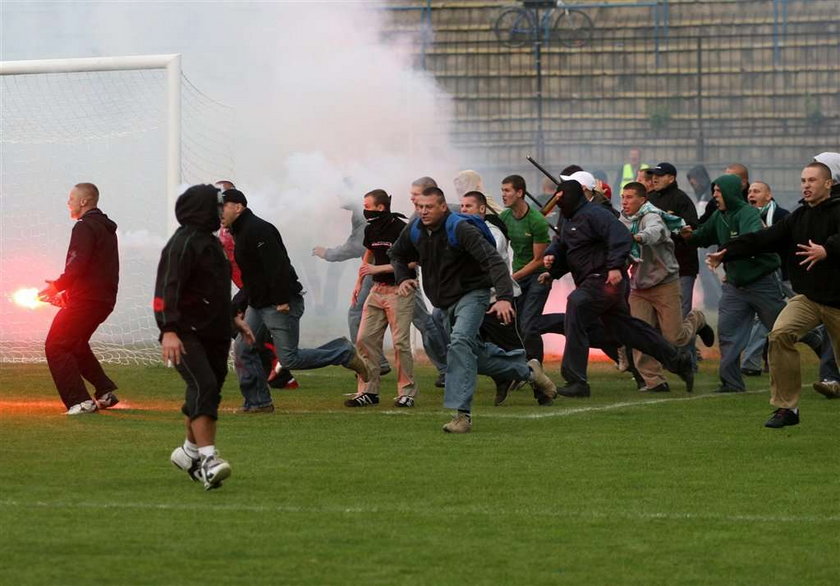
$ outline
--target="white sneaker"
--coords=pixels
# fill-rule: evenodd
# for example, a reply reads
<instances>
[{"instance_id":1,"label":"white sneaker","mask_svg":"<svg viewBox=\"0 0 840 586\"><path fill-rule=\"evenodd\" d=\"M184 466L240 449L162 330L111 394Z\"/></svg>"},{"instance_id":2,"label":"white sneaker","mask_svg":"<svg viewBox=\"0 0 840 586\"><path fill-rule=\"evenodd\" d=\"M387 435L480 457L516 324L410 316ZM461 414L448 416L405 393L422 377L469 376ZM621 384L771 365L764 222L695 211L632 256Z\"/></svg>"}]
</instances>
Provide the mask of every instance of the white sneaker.
<instances>
[{"instance_id":1,"label":"white sneaker","mask_svg":"<svg viewBox=\"0 0 840 586\"><path fill-rule=\"evenodd\" d=\"M93 400L86 400L72 406L67 410L66 415L77 415L93 413L97 411L97 403Z\"/></svg>"},{"instance_id":2,"label":"white sneaker","mask_svg":"<svg viewBox=\"0 0 840 586\"><path fill-rule=\"evenodd\" d=\"M217 488L221 486L223 480L227 478L231 475L231 468L228 462L215 455L202 459L199 470L200 477L203 482L205 490L209 490Z\"/></svg>"},{"instance_id":3,"label":"white sneaker","mask_svg":"<svg viewBox=\"0 0 840 586\"><path fill-rule=\"evenodd\" d=\"M197 481L202 480L200 476L200 458L192 458L181 445L171 452L170 461L178 468L186 472L193 481Z\"/></svg>"}]
</instances>

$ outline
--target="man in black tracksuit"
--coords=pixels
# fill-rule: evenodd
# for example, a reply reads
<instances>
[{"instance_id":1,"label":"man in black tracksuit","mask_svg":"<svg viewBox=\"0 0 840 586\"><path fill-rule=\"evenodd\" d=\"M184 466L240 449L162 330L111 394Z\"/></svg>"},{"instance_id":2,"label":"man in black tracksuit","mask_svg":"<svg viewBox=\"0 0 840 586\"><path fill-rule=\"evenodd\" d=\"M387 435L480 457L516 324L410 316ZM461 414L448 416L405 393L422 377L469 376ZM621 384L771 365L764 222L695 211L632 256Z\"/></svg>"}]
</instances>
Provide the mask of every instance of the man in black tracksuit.
<instances>
[{"instance_id":1,"label":"man in black tracksuit","mask_svg":"<svg viewBox=\"0 0 840 586\"><path fill-rule=\"evenodd\" d=\"M247 206L247 199L240 190L230 189L223 193L222 223L230 230L235 242L235 260L241 271L243 286L233 299L233 311L237 313L245 312L245 320L253 332L265 327L270 331L280 363L291 370L307 370L332 365L341 365L356 372L366 383L369 379L368 368L351 341L346 338L335 339L315 349L299 348L299 322L304 312L302 288L295 270L291 263L280 233L272 224L256 216ZM274 408L258 348L239 337L234 345L235 365L244 401L241 413L272 413Z\"/></svg>"},{"instance_id":2,"label":"man in black tracksuit","mask_svg":"<svg viewBox=\"0 0 840 586\"><path fill-rule=\"evenodd\" d=\"M112 312L115 304L119 278L119 261L116 231L117 225L98 208L99 190L91 183L79 183L71 190L67 201L71 218L78 220L73 228L67 255L64 273L38 294L42 299L61 307L54 319L45 342L45 352L50 371L61 398L71 415L95 412L99 408L108 408L119 402L113 391L118 387L105 373L90 347L89 340L98 327ZM83 377L95 387L95 396L92 400L85 386Z\"/></svg>"},{"instance_id":3,"label":"man in black tracksuit","mask_svg":"<svg viewBox=\"0 0 840 586\"><path fill-rule=\"evenodd\" d=\"M163 249L158 267L153 306L156 322L161 332L162 356L164 361L174 365L186 383L185 400L181 410L185 417L186 437L184 444L172 452L171 461L197 481L202 481L206 489L217 488L230 474L230 464L218 457L215 447L216 424L222 388L226 375L231 336L230 265L220 242L213 233L220 228L219 211L220 192L213 185L197 185L186 190L176 201L175 215L180 225ZM253 341L253 334L239 319L236 326Z\"/></svg>"},{"instance_id":4,"label":"man in black tracksuit","mask_svg":"<svg viewBox=\"0 0 840 586\"><path fill-rule=\"evenodd\" d=\"M568 272L572 273L576 288L568 297L564 325L566 342L561 371L568 384L557 393L569 397L586 397L591 394L587 378L587 368L591 329L598 327L598 319L602 322L608 338L618 340L655 358L685 381L689 393L693 386L693 369L689 352L680 352L647 323L631 316L625 293L624 272L631 249L631 235L625 226L604 207L587 201L578 181L565 181L558 187L559 207L565 220L560 233L546 251L543 264L551 270L551 277L559 278Z\"/></svg>"},{"instance_id":5,"label":"man in black tracksuit","mask_svg":"<svg viewBox=\"0 0 840 586\"><path fill-rule=\"evenodd\" d=\"M796 294L780 312L768 337L769 345L768 357L771 380L771 403L776 409L764 426L777 428L799 424L798 402L801 391L801 376L799 355L795 345L805 333L822 323L833 340L835 359L840 353L840 282L837 277L840 273L840 194L831 194L832 173L824 163L814 162L804 168L801 175L802 204L782 220L765 229L730 240L724 249L708 256L712 264L751 257L762 252L775 252L781 255L788 267L792 288ZM834 396L832 389L826 389L826 396Z\"/></svg>"}]
</instances>

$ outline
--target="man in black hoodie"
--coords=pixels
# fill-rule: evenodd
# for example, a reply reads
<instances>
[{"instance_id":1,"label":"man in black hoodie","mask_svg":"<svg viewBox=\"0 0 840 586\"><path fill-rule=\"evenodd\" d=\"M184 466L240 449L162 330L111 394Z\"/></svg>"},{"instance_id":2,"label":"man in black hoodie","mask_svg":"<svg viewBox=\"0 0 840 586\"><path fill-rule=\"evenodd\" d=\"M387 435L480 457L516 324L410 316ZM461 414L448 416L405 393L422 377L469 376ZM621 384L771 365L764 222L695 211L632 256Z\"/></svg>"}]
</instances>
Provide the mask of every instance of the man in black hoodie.
<instances>
[{"instance_id":1,"label":"man in black hoodie","mask_svg":"<svg viewBox=\"0 0 840 586\"><path fill-rule=\"evenodd\" d=\"M233 299L233 312L245 312L245 320L253 332L264 326L270 331L280 363L291 370L306 370L332 365L341 365L356 372L366 383L369 379L368 368L351 341L346 338L335 339L315 349L299 349L299 323L304 311L303 290L279 232L272 224L256 216L247 206L247 199L241 191L231 188L223 193L222 224L230 230L235 242L235 260L241 271L243 286ZM234 345L235 365L244 401L242 413L271 413L274 408L258 348L240 337Z\"/></svg>"},{"instance_id":2,"label":"man in black hoodie","mask_svg":"<svg viewBox=\"0 0 840 586\"><path fill-rule=\"evenodd\" d=\"M213 185L197 185L186 190L176 201L175 214L180 226L163 249L158 267L153 306L156 321L161 333L162 357L165 362L174 366L186 383L185 400L181 410L185 417L186 437L184 444L173 451L169 460L177 467L187 472L191 479L202 482L206 490L219 487L231 472L230 465L218 456L215 446L216 426L222 386L226 377L231 335L230 287L231 268L220 242L213 234L219 228L220 192ZM237 316L233 323L254 344L253 332Z\"/></svg>"},{"instance_id":3,"label":"man in black hoodie","mask_svg":"<svg viewBox=\"0 0 840 586\"><path fill-rule=\"evenodd\" d=\"M79 415L114 406L119 402L113 391L118 387L105 373L90 347L89 340L98 327L112 312L115 304L119 277L119 261L116 231L117 225L98 208L99 190L93 183L79 183L71 189L67 203L71 218L77 221L72 231L63 274L38 293L39 297L61 308L54 319L46 339L45 348L47 362L56 387L69 415ZM94 400L88 393L83 378L90 382L95 388Z\"/></svg>"},{"instance_id":4,"label":"man in black hoodie","mask_svg":"<svg viewBox=\"0 0 840 586\"><path fill-rule=\"evenodd\" d=\"M763 230L740 236L728 242L723 250L707 256L712 265L725 261L748 258L763 252L777 252L786 260L792 287L796 294L782 310L776 319L768 338L769 344L768 355L771 379L771 403L776 409L764 426L774 428L799 424L798 402L801 390L801 377L799 355L795 345L803 335L822 323L833 340L835 359L840 353L840 282L837 277L840 272L840 195L830 193L832 182L832 172L824 163L815 162L806 166L801 173L802 204L783 220Z\"/></svg>"},{"instance_id":5,"label":"man in black hoodie","mask_svg":"<svg viewBox=\"0 0 840 586\"><path fill-rule=\"evenodd\" d=\"M565 397L589 397L591 392L587 379L587 368L591 329L598 327L598 319L602 322L608 338L618 340L655 358L685 381L688 392L693 391L693 368L689 352L680 352L649 324L630 315L626 294L627 281L624 275L632 245L630 232L612 213L600 205L587 201L580 183L571 180L560 183L557 190L558 205L565 220L560 233L546 251L543 264L551 270L551 277L559 278L568 272L572 273L576 288L568 297L565 316L566 343L561 371L568 384L556 392Z\"/></svg>"}]
</instances>

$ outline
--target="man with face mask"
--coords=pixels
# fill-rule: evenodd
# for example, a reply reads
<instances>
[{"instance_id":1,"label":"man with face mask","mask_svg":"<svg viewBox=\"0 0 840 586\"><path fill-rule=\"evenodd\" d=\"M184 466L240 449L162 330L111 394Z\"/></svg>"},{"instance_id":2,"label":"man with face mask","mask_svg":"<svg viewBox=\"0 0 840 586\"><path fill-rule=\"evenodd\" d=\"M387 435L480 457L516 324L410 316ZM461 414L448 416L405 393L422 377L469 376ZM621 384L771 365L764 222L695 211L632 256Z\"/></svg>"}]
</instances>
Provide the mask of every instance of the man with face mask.
<instances>
[{"instance_id":1,"label":"man with face mask","mask_svg":"<svg viewBox=\"0 0 840 586\"><path fill-rule=\"evenodd\" d=\"M693 391L693 368L690 354L671 345L652 326L630 315L626 294L627 281L624 272L627 265L632 245L630 233L614 215L602 206L587 201L580 183L572 180L562 182L558 188L558 204L565 220L560 234L549 247L544 258L544 265L551 270L551 277L559 278L568 272L572 273L576 287L567 300L565 323L566 342L561 371L568 384L557 392L565 397L589 397L591 392L587 377L587 367L590 342L590 331L600 320L610 339L618 340L653 357L684 380L688 391Z\"/></svg>"},{"instance_id":2,"label":"man with face mask","mask_svg":"<svg viewBox=\"0 0 840 586\"><path fill-rule=\"evenodd\" d=\"M391 198L383 189L375 189L364 196L364 216L367 222L363 240L365 251L351 302L356 303L365 279L370 277L373 283L364 305L356 345L371 374L369 382L358 380L358 390L356 395L344 402L346 407L363 407L379 404L380 374L377 365L381 362L383 351L383 340L386 328L390 327L395 353L395 366L397 374L397 392L396 407L413 408L417 389L413 374L413 360L410 341L410 330L415 304L415 290L399 295L388 253L405 226L402 215L390 211ZM417 278L412 266L411 278Z\"/></svg>"}]
</instances>

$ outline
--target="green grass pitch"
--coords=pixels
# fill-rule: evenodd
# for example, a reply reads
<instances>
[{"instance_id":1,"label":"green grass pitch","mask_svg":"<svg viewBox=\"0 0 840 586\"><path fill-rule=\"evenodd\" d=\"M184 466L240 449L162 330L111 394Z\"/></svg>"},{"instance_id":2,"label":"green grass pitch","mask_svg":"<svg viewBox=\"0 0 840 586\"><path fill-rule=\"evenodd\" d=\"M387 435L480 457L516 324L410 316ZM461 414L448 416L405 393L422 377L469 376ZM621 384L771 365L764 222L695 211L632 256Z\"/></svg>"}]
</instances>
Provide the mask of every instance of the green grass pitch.
<instances>
[{"instance_id":1,"label":"green grass pitch","mask_svg":"<svg viewBox=\"0 0 840 586\"><path fill-rule=\"evenodd\" d=\"M232 372L226 384L217 445L234 472L220 490L206 492L168 462L170 451L184 439L178 407L184 386L175 371L159 367L110 367L125 408L71 419L63 415L45 365L0 365L0 584L48 584L249 584L787 584L840 584L840 401L827 401L809 388L817 373L814 361L805 364L800 426L773 431L762 426L769 414L768 377L750 378L748 394L715 396L717 363L704 360L693 396L675 379L670 394L651 396L635 391L632 381L605 364L592 364L592 399L558 401L551 408L536 407L529 389L515 392L502 407L493 407L492 381L482 378L476 398L473 434L449 437L439 429L449 418L429 367L419 367L420 394L417 408L399 411L391 406L395 375L386 376L382 405L352 410L342 407L343 394L354 390L351 375L340 367L297 373L301 389L274 392L278 412L272 415L235 415L239 395ZM559 382L559 364L549 364L548 373Z\"/></svg>"}]
</instances>

